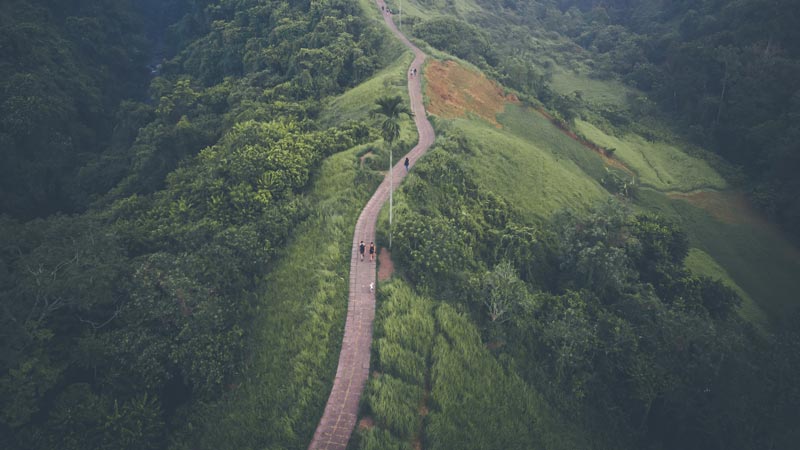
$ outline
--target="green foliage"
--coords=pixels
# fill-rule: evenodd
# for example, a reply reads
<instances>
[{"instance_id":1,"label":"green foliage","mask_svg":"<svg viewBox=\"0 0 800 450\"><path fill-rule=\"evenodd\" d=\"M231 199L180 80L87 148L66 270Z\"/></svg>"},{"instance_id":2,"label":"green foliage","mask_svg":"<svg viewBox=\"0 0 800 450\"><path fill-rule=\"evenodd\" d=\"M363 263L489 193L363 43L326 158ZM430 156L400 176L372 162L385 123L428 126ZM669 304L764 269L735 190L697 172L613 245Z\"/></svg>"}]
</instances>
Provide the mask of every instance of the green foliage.
<instances>
[{"instance_id":1,"label":"green foliage","mask_svg":"<svg viewBox=\"0 0 800 450\"><path fill-rule=\"evenodd\" d=\"M470 62L484 69L490 69L498 64L498 57L489 42L485 33L478 28L458 19L448 16L435 17L417 24L413 28L414 35L429 43L433 47L445 51Z\"/></svg>"},{"instance_id":2,"label":"green foliage","mask_svg":"<svg viewBox=\"0 0 800 450\"><path fill-rule=\"evenodd\" d=\"M119 103L124 98L141 97L147 80L144 68L147 48L142 27L142 18L136 6L126 0L98 0L62 4L40 0L10 0L3 3L4 14L0 20L0 56L0 144L4 162L0 170L0 212L22 219L86 209L85 194L98 192L95 186L79 186L75 180L79 168L96 158L110 142L114 126L113 117Z\"/></svg>"},{"instance_id":3,"label":"green foliage","mask_svg":"<svg viewBox=\"0 0 800 450\"><path fill-rule=\"evenodd\" d=\"M402 104L403 100L400 96L392 97L380 97L375 102L378 106L370 112L371 117L380 116L384 118L381 124L381 135L390 148L392 144L400 135L400 127L398 121L402 115L412 116L411 110L406 106Z\"/></svg>"},{"instance_id":4,"label":"green foliage","mask_svg":"<svg viewBox=\"0 0 800 450\"><path fill-rule=\"evenodd\" d=\"M145 2L138 6L153 18L147 31L157 41L154 56L169 56L154 71L147 94L143 29L127 0L98 0L63 5L37 0L14 0L0 21L3 58L0 92L0 145L9 157L0 188L0 210L25 218L54 211L92 210L76 217L55 216L26 223L0 219L0 329L0 446L7 448L164 448L168 445L264 446L301 447L317 422L335 363L336 329L343 322L346 257L358 207L376 182L373 173L357 174L352 154L337 160L338 175L327 169L324 184L334 180L336 194L310 194L308 188L326 158L366 142L371 133L365 124L338 122L338 128L324 128L316 119L325 98L365 79L378 67L383 37L352 2L299 5L281 1ZM305 292L282 286L280 277L263 278L277 267L275 257L302 221L312 243L335 239L323 252L306 242L307 259L324 265L315 284L296 279L294 285L309 285ZM237 408L262 425L242 429L229 412ZM242 383L254 393L250 404L234 394ZM276 348L254 366L250 356L265 348ZM306 305L310 308L281 310L288 304ZM306 339L287 339L299 328Z\"/></svg>"}]
</instances>

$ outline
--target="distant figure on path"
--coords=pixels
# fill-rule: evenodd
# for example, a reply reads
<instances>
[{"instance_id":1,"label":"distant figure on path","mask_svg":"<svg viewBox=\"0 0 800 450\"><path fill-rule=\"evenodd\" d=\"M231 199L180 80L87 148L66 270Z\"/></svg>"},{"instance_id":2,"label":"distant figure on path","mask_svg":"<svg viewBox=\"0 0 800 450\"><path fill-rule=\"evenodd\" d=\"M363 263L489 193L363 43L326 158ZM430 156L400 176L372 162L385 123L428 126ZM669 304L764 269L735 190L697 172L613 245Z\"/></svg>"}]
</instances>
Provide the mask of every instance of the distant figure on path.
<instances>
[{"instance_id":1,"label":"distant figure on path","mask_svg":"<svg viewBox=\"0 0 800 450\"><path fill-rule=\"evenodd\" d=\"M362 261L364 260L365 246L364 242L362 239L359 246L360 258Z\"/></svg>"},{"instance_id":2,"label":"distant figure on path","mask_svg":"<svg viewBox=\"0 0 800 450\"><path fill-rule=\"evenodd\" d=\"M369 249L370 259L372 261L374 261L375 253L375 247L373 242L371 242L370 245Z\"/></svg>"},{"instance_id":3,"label":"distant figure on path","mask_svg":"<svg viewBox=\"0 0 800 450\"><path fill-rule=\"evenodd\" d=\"M406 170L407 173L409 169L409 166L410 162L408 157L406 157L404 162L404 166Z\"/></svg>"},{"instance_id":4,"label":"distant figure on path","mask_svg":"<svg viewBox=\"0 0 800 450\"><path fill-rule=\"evenodd\" d=\"M369 286L370 292L371 293L373 293L375 288L375 283L373 282L371 282Z\"/></svg>"}]
</instances>

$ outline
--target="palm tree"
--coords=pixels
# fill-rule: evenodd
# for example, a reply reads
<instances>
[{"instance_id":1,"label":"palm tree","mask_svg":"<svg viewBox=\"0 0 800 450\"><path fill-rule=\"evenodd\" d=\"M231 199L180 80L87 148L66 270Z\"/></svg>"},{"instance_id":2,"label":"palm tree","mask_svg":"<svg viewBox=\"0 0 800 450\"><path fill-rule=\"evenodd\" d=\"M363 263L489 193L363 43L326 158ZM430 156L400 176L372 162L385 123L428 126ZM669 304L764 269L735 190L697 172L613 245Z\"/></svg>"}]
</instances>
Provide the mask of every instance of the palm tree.
<instances>
[{"instance_id":1,"label":"palm tree","mask_svg":"<svg viewBox=\"0 0 800 450\"><path fill-rule=\"evenodd\" d=\"M402 98L398 95L393 97L385 96L377 99L375 103L379 106L370 112L372 117L381 116L385 118L381 125L381 134L390 151L389 165L390 191L390 208L389 213L390 235L389 247L391 248L392 234L393 187L393 165L392 144L400 136L400 127L398 121L403 113L411 118L413 114L409 108L403 104Z\"/></svg>"},{"instance_id":2,"label":"palm tree","mask_svg":"<svg viewBox=\"0 0 800 450\"><path fill-rule=\"evenodd\" d=\"M402 99L399 95L392 97L387 96L376 99L376 103L378 107L371 111L371 117L383 116L384 120L381 124L381 134L385 142L389 145L390 149L393 142L399 137L400 131L400 127L398 121L401 115L405 114L412 118L413 115L409 108L404 104Z\"/></svg>"}]
</instances>

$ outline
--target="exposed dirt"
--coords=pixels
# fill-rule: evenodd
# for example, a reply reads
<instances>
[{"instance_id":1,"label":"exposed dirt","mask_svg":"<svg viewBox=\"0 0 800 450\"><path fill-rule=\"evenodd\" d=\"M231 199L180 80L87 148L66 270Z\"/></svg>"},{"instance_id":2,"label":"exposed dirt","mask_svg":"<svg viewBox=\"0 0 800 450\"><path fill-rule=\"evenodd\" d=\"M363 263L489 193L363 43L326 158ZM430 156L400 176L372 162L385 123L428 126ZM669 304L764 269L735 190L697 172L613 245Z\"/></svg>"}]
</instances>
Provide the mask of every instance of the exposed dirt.
<instances>
[{"instance_id":1,"label":"exposed dirt","mask_svg":"<svg viewBox=\"0 0 800 450\"><path fill-rule=\"evenodd\" d=\"M695 206L704 210L721 222L733 224L746 224L758 226L769 226L769 224L750 203L743 193L738 192L726 191L715 191L702 190L686 193L672 192L667 194L668 198L684 200Z\"/></svg>"},{"instance_id":2,"label":"exposed dirt","mask_svg":"<svg viewBox=\"0 0 800 450\"><path fill-rule=\"evenodd\" d=\"M381 248L378 254L378 260L379 264L378 273L378 281L386 281L391 277L394 272L394 266L391 258L391 254L389 250L385 248Z\"/></svg>"},{"instance_id":3,"label":"exposed dirt","mask_svg":"<svg viewBox=\"0 0 800 450\"><path fill-rule=\"evenodd\" d=\"M514 95L506 95L502 87L497 83L488 79L481 73L473 71L451 60L452 61L431 61L427 66L424 73L426 81L426 95L430 101L427 109L429 113L446 118L454 118L467 117L470 113L480 117L499 127L500 125L496 119L496 115L502 112L507 102L520 103Z\"/></svg>"},{"instance_id":4,"label":"exposed dirt","mask_svg":"<svg viewBox=\"0 0 800 450\"><path fill-rule=\"evenodd\" d=\"M365 416L359 421L358 426L359 430L367 430L372 428L376 425L373 418L369 416Z\"/></svg>"}]
</instances>

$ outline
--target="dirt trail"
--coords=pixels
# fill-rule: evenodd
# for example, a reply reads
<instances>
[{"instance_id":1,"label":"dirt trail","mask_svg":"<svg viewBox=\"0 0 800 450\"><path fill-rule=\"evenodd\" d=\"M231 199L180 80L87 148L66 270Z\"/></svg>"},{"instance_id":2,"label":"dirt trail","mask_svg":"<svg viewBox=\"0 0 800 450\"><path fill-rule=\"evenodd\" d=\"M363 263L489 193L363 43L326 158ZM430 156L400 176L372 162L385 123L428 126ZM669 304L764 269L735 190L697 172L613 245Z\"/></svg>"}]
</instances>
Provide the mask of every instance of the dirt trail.
<instances>
[{"instance_id":1,"label":"dirt trail","mask_svg":"<svg viewBox=\"0 0 800 450\"><path fill-rule=\"evenodd\" d=\"M407 174L403 166L404 158L400 158L393 170L393 181L387 175L363 209L356 223L352 246L348 310L337 370L332 389L323 414L308 449L346 449L351 434L356 424L360 397L369 374L372 328L375 311L375 295L368 286L376 281L376 265L374 261L359 261L358 246L360 241L370 242L375 240L375 229L378 213L389 197L390 186L396 189ZM408 84L411 108L419 135L419 143L406 155L412 167L433 143L435 136L433 128L427 119L422 100L420 76L408 78ZM397 38L413 51L415 57L410 68L420 69L427 56L398 31L389 14L384 14L384 21ZM378 8L386 7L383 0L375 0Z\"/></svg>"}]
</instances>

